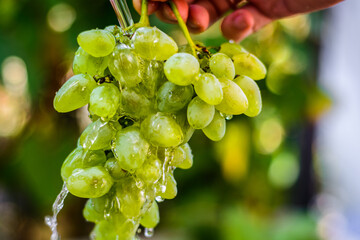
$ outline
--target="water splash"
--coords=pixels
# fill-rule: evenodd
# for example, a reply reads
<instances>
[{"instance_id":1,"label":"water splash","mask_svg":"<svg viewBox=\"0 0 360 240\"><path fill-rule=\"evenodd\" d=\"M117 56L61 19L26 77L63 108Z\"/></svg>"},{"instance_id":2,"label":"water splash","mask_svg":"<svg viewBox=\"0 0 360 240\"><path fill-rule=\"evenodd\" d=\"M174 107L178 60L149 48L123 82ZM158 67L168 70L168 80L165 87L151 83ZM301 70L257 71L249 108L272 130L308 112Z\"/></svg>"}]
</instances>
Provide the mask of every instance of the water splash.
<instances>
[{"instance_id":1,"label":"water splash","mask_svg":"<svg viewBox=\"0 0 360 240\"><path fill-rule=\"evenodd\" d=\"M154 229L152 228L145 228L144 232L144 236L147 238L149 238L153 237L154 233Z\"/></svg>"},{"instance_id":2,"label":"water splash","mask_svg":"<svg viewBox=\"0 0 360 240\"><path fill-rule=\"evenodd\" d=\"M51 216L46 216L45 218L45 222L50 228L52 232L50 240L58 240L61 238L60 237L57 231L57 227L58 223L57 220L57 216L64 205L64 201L69 192L67 188L65 183L64 183L61 191L58 195L52 207L53 215Z\"/></svg>"}]
</instances>

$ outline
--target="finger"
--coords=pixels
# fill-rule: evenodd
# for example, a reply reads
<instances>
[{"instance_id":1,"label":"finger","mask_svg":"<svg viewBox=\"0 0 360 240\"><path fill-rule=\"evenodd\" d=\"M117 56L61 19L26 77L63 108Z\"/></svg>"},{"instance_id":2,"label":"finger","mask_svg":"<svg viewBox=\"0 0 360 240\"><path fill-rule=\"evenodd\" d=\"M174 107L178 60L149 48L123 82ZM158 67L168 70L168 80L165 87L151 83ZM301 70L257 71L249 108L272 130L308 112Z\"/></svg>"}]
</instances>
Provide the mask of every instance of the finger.
<instances>
[{"instance_id":1,"label":"finger","mask_svg":"<svg viewBox=\"0 0 360 240\"><path fill-rule=\"evenodd\" d=\"M229 39L238 42L261 28L272 21L272 19L262 14L259 10L252 6L247 6L237 10L232 13L223 20L221 27L224 36Z\"/></svg>"},{"instance_id":2,"label":"finger","mask_svg":"<svg viewBox=\"0 0 360 240\"><path fill-rule=\"evenodd\" d=\"M207 9L204 7L200 5L193 4L189 6L189 15L187 23L187 25L190 31L194 33L199 33L205 31L208 27L210 23L210 15Z\"/></svg>"},{"instance_id":3,"label":"finger","mask_svg":"<svg viewBox=\"0 0 360 240\"><path fill-rule=\"evenodd\" d=\"M343 1L344 0L304 0L300 1L288 0L251 0L251 3L263 12L267 16L271 18L276 19L285 17L300 13L306 13L323 9L331 6Z\"/></svg>"},{"instance_id":4,"label":"finger","mask_svg":"<svg viewBox=\"0 0 360 240\"><path fill-rule=\"evenodd\" d=\"M191 31L197 33L204 31L211 25L224 15L229 9L233 9L240 0L199 0L194 2L194 4L191 4L189 8L189 13L188 26Z\"/></svg>"},{"instance_id":5,"label":"finger","mask_svg":"<svg viewBox=\"0 0 360 240\"><path fill-rule=\"evenodd\" d=\"M166 3L164 3L160 5L159 10L160 11L156 12L157 17L162 20L169 23L176 23L177 21L175 15L172 10L170 6ZM186 22L188 18L189 8L189 7L188 3L184 0L173 0L177 8L182 19Z\"/></svg>"},{"instance_id":6,"label":"finger","mask_svg":"<svg viewBox=\"0 0 360 240\"><path fill-rule=\"evenodd\" d=\"M157 11L159 7L159 3L156 1L149 1L148 4L148 15L150 15ZM133 5L136 11L140 14L141 14L141 0L133 0Z\"/></svg>"}]
</instances>

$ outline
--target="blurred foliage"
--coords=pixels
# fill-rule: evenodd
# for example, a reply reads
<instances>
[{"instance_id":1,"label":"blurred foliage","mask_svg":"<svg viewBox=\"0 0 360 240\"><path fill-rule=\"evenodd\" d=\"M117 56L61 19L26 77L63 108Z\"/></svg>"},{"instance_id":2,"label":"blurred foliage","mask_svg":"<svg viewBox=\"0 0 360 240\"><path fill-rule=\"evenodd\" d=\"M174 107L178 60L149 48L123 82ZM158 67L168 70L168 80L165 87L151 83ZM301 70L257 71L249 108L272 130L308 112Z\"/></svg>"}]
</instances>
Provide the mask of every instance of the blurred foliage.
<instances>
[{"instance_id":1,"label":"blurred foliage","mask_svg":"<svg viewBox=\"0 0 360 240\"><path fill-rule=\"evenodd\" d=\"M305 196L305 203L298 205L296 200L304 191L304 173L312 174L311 166L303 166L305 152L311 147L312 139L304 137L321 115L331 104L329 98L316 84L319 14L308 16L300 16L274 23L241 43L248 49L261 58L269 68L268 78L258 82L262 92L264 106L261 115L253 119L240 116L229 122L226 138L217 143L208 142L201 132L196 133L190 143L195 157L194 166L190 171L175 170L179 193L177 199L160 204L162 223L156 230L154 239L191 239L256 240L260 239L281 240L317 240L315 216L308 210L308 203L312 202L313 192ZM71 73L71 60L77 47L76 38L78 33L88 29L115 24L117 20L108 1L83 1L0 0L0 62L1 66L0 89L0 212L0 239L49 239L49 231L43 223L43 216L50 213L51 205L62 185L59 172L62 162L75 145L80 131L86 126L81 117L81 111L65 114L56 114L52 107L52 100L56 90ZM81 218L81 210L84 200L69 198L59 220L59 229L65 239L86 236L92 227ZM219 30L219 24L215 24L207 32L193 37L209 46L217 46L225 41ZM178 43L186 43L177 26L165 24L152 17L152 24L173 35ZM131 9L136 21L139 16ZM14 86L22 89L21 95ZM316 187L316 180L310 183Z\"/></svg>"}]
</instances>

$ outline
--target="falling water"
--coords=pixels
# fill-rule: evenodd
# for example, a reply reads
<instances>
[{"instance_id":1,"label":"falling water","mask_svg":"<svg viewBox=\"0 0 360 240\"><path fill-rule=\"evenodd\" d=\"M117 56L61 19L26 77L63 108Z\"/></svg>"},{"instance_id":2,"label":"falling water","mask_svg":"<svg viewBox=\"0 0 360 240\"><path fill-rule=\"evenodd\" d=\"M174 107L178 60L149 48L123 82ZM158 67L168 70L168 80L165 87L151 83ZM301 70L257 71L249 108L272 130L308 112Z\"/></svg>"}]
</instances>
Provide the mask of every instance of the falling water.
<instances>
[{"instance_id":1,"label":"falling water","mask_svg":"<svg viewBox=\"0 0 360 240\"><path fill-rule=\"evenodd\" d=\"M52 207L53 215L51 216L46 216L45 218L45 222L50 228L52 232L50 240L58 240L61 238L60 237L57 231L57 216L64 205L64 201L69 192L67 188L65 183L64 183L61 191L58 195Z\"/></svg>"},{"instance_id":2,"label":"falling water","mask_svg":"<svg viewBox=\"0 0 360 240\"><path fill-rule=\"evenodd\" d=\"M144 232L144 236L147 238L149 238L153 237L154 233L154 229L152 228L145 228Z\"/></svg>"}]
</instances>

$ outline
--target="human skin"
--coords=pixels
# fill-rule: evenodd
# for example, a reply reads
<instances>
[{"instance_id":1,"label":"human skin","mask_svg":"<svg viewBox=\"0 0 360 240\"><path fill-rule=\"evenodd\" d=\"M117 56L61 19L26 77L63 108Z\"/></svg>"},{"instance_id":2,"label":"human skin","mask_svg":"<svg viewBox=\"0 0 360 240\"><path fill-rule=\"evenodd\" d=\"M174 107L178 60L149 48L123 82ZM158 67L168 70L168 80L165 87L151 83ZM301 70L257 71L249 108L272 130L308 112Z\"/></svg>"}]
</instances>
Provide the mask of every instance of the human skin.
<instances>
[{"instance_id":1,"label":"human skin","mask_svg":"<svg viewBox=\"0 0 360 240\"><path fill-rule=\"evenodd\" d=\"M173 0L177 7L181 16L186 23L191 32L198 33L205 31L208 27L222 17L229 9L234 11L225 17L221 25L221 29L225 37L231 40L238 42L254 32L260 29L264 26L275 20L291 16L298 14L312 12L330 7L344 0L249 0L247 5L238 9L237 7L241 0ZM149 0L148 14L154 13L162 20L171 23L176 23L176 19L166 0ZM141 0L133 0L134 7L139 13L141 9Z\"/></svg>"}]
</instances>

